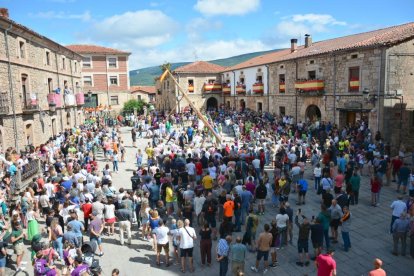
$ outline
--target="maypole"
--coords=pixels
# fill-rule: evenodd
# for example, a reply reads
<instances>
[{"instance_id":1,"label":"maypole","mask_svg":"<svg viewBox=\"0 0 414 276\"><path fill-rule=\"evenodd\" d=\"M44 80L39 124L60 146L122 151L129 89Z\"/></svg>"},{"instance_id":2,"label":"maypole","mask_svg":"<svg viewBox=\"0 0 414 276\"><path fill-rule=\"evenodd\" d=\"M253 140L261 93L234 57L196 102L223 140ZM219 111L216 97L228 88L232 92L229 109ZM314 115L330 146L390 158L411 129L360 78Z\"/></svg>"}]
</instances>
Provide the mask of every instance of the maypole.
<instances>
[{"instance_id":1,"label":"maypole","mask_svg":"<svg viewBox=\"0 0 414 276\"><path fill-rule=\"evenodd\" d=\"M214 136L216 139L216 144L220 145L221 141L221 137L215 132L213 128L210 124L204 117L200 111L193 104L185 91L180 85L173 75L172 74L169 69L165 69L164 73L163 73L160 78L160 82L161 84L164 80L167 74L169 74L183 96L187 101L191 108L195 111L197 116L207 127Z\"/></svg>"}]
</instances>

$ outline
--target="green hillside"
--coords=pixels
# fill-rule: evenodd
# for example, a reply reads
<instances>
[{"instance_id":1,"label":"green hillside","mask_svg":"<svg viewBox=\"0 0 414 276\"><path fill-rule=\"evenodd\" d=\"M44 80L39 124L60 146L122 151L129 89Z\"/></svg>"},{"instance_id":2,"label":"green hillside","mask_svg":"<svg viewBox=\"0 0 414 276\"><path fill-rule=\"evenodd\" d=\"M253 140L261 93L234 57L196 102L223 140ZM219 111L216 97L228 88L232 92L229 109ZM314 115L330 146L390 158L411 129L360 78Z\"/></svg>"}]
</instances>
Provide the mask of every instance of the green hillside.
<instances>
[{"instance_id":1,"label":"green hillside","mask_svg":"<svg viewBox=\"0 0 414 276\"><path fill-rule=\"evenodd\" d=\"M129 72L130 76L130 86L137 85L154 85L154 79L162 73L160 67L161 66L151 66L153 67L148 67L136 70L132 70ZM219 59L210 61L209 62L217 64L226 67L235 65L255 57L261 55L277 51L279 50L271 50L269 51L265 51L245 54L231 57L223 59ZM173 70L177 68L190 63L191 62L179 62L177 63L171 63L171 69Z\"/></svg>"}]
</instances>

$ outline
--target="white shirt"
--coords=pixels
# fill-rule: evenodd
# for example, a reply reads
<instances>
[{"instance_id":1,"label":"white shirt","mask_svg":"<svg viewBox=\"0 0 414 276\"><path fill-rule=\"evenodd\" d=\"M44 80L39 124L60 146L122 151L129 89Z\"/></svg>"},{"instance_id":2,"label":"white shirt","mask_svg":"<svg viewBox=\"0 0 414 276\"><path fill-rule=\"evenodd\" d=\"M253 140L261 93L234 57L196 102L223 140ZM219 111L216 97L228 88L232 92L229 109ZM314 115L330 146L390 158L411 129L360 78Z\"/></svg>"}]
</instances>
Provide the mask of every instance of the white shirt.
<instances>
[{"instance_id":1,"label":"white shirt","mask_svg":"<svg viewBox=\"0 0 414 276\"><path fill-rule=\"evenodd\" d=\"M46 189L46 193L48 197L52 197L54 193L54 185L51 183L49 182L45 184L44 188Z\"/></svg>"},{"instance_id":2,"label":"white shirt","mask_svg":"<svg viewBox=\"0 0 414 276\"><path fill-rule=\"evenodd\" d=\"M194 246L194 242L193 237L196 238L196 233L194 229L194 228L188 226L179 229L180 243L180 248L182 249L193 248Z\"/></svg>"},{"instance_id":3,"label":"white shirt","mask_svg":"<svg viewBox=\"0 0 414 276\"><path fill-rule=\"evenodd\" d=\"M397 200L393 202L390 207L393 209L392 216L400 217L401 213L405 212L406 210L406 205L403 201L399 200Z\"/></svg>"},{"instance_id":4,"label":"white shirt","mask_svg":"<svg viewBox=\"0 0 414 276\"><path fill-rule=\"evenodd\" d=\"M186 163L186 167L187 169L188 175L195 175L195 164L191 162L187 164Z\"/></svg>"},{"instance_id":5,"label":"white shirt","mask_svg":"<svg viewBox=\"0 0 414 276\"><path fill-rule=\"evenodd\" d=\"M281 215L283 214L277 214L276 217L276 221L277 227L282 228L287 226L287 221L289 220L289 216L287 214Z\"/></svg>"},{"instance_id":6,"label":"white shirt","mask_svg":"<svg viewBox=\"0 0 414 276\"><path fill-rule=\"evenodd\" d=\"M260 160L256 158L256 160L255 158L252 162L253 167L256 169L260 169Z\"/></svg>"},{"instance_id":7,"label":"white shirt","mask_svg":"<svg viewBox=\"0 0 414 276\"><path fill-rule=\"evenodd\" d=\"M157 242L157 244L159 244L163 245L168 243L169 241L168 232L169 234L169 228L163 225L163 226L158 227L153 230L153 232L156 236Z\"/></svg>"},{"instance_id":8,"label":"white shirt","mask_svg":"<svg viewBox=\"0 0 414 276\"><path fill-rule=\"evenodd\" d=\"M321 176L321 172L323 170L319 167L320 168L316 167L314 169L314 176L316 177L320 177Z\"/></svg>"},{"instance_id":9,"label":"white shirt","mask_svg":"<svg viewBox=\"0 0 414 276\"><path fill-rule=\"evenodd\" d=\"M204 196L199 196L201 197L196 197L194 200L194 207L196 215L199 215L201 213L203 205L206 199Z\"/></svg>"}]
</instances>

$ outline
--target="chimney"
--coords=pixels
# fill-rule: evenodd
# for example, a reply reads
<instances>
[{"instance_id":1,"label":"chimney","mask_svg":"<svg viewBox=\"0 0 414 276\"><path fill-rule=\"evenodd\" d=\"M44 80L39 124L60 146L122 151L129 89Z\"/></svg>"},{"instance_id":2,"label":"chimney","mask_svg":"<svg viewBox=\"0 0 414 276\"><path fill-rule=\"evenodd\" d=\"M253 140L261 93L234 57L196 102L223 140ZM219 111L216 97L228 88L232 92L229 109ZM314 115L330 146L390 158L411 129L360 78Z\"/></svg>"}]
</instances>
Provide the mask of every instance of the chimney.
<instances>
[{"instance_id":1,"label":"chimney","mask_svg":"<svg viewBox=\"0 0 414 276\"><path fill-rule=\"evenodd\" d=\"M9 18L9 12L7 8L0 8L0 17Z\"/></svg>"},{"instance_id":2,"label":"chimney","mask_svg":"<svg viewBox=\"0 0 414 276\"><path fill-rule=\"evenodd\" d=\"M299 40L295 39L291 39L291 53L295 52L297 49L297 41Z\"/></svg>"},{"instance_id":3,"label":"chimney","mask_svg":"<svg viewBox=\"0 0 414 276\"><path fill-rule=\"evenodd\" d=\"M305 48L307 48L311 46L312 44L312 39L311 35L307 34L305 34Z\"/></svg>"}]
</instances>

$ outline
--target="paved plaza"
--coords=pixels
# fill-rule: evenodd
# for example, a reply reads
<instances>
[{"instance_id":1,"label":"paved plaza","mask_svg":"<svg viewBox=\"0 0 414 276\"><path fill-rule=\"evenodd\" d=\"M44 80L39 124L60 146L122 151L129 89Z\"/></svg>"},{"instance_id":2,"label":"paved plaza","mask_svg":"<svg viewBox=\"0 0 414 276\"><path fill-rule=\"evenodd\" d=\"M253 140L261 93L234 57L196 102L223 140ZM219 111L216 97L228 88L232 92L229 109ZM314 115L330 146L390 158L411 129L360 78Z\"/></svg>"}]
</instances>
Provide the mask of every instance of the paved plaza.
<instances>
[{"instance_id":1,"label":"paved plaza","mask_svg":"<svg viewBox=\"0 0 414 276\"><path fill-rule=\"evenodd\" d=\"M336 249L334 257L337 262L337 269L338 275L366 275L371 268L374 258L379 258L383 260L384 264L383 268L387 271L388 275L414 275L414 260L410 257L395 256L391 255L392 243L392 236L388 234L391 217L390 203L397 197L394 187L384 187L381 193L380 207L370 207L370 194L369 181L367 177L363 177L360 193L360 203L356 206L351 206L352 220L350 236L352 247L348 253L341 250L342 241L339 237L339 243L332 246ZM118 233L112 237L104 236L103 243L105 255L99 259L103 269L103 275L110 275L113 268L117 268L121 271L121 275L148 275L153 272L157 275L176 275L181 274L179 265L173 265L166 268L162 258L161 267L157 267L155 261L155 252L151 250L150 243L141 239L141 235L137 231L137 225L133 224L133 244L129 246L120 246ZM285 248L278 250L278 257L279 267L270 268L267 275L316 275L316 270L312 262L309 267L300 267L295 264L298 259L297 249L295 245L297 240L297 227L293 226L294 240L293 245L289 245ZM113 182L117 190L122 187L131 188L130 178L135 167L134 158L137 149L132 147L130 128L122 128L122 134L126 147L126 163L120 163L120 172L113 175ZM198 239L195 243L194 256L195 275L219 275L219 266L215 259L215 250L217 242L213 240L213 265L209 267L201 267ZM320 198L311 188L307 195L306 205L301 206L302 213L308 217L319 214ZM269 223L275 218L277 210L268 203L265 215L259 217L260 223L257 233L263 232L263 223ZM245 269L247 275L254 275L262 272L255 273L250 270L255 261L256 254L248 253ZM295 213L297 209L296 203L296 194L291 194L289 201ZM18 273L18 275L33 275L32 265L28 264L25 272ZM138 139L138 147L144 149L150 139ZM311 171L309 164L305 174L312 188ZM7 269L7 275L12 275L12 271ZM29 260L29 251L24 257ZM232 234L242 236L244 232ZM101 161L100 168L105 164ZM260 271L263 271L261 262ZM187 270L186 274L191 274Z\"/></svg>"}]
</instances>

